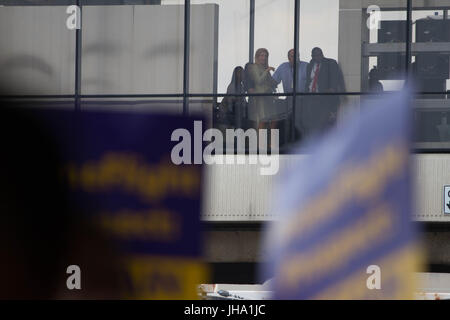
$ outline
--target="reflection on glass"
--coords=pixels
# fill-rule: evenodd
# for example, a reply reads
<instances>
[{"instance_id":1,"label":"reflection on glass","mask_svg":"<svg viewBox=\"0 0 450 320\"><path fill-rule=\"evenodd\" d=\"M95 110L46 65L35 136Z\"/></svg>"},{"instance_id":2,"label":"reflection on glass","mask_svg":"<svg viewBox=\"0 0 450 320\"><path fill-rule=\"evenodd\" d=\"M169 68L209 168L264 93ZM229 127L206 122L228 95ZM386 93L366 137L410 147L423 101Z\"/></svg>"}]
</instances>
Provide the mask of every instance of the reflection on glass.
<instances>
[{"instance_id":1,"label":"reflection on glass","mask_svg":"<svg viewBox=\"0 0 450 320\"><path fill-rule=\"evenodd\" d=\"M182 5L172 5L156 6L151 5L138 7L128 6L88 6L83 9L82 66L82 94L160 94L181 93L183 88L184 21L184 10Z\"/></svg>"},{"instance_id":2,"label":"reflection on glass","mask_svg":"<svg viewBox=\"0 0 450 320\"><path fill-rule=\"evenodd\" d=\"M404 88L406 66L415 80L416 89L425 93L417 99L415 107L416 141L427 143L450 143L450 106L447 92L450 88L450 7L432 7L425 1L413 0L412 25L412 62L408 66L406 53L407 27L406 0L382 1L379 24L373 29L366 25L368 2L324 0L300 1L299 56L294 58L294 20L295 0L256 0L252 17L250 10L250 0L191 0L189 70L189 94L228 94L224 99L214 97L189 99L191 112L215 112L211 118L217 128L280 128L285 145L325 131L339 121L339 116L349 101L357 110L361 101L358 92L377 94ZM181 94L183 90L184 62L184 0L86 0L81 3L87 7L83 10L82 65L82 94ZM65 5L74 4L74 0L49 1L0 0L0 33L0 86L10 94L73 94L75 74L75 33L63 27L66 21ZM298 67L295 92L299 93L293 106L294 73L293 63L296 58ZM121 105L139 109L145 102L127 103ZM181 113L181 105L178 100L174 109ZM83 108L91 105L84 99ZM345 92L357 93L346 97ZM266 96L247 96L260 93Z\"/></svg>"},{"instance_id":3,"label":"reflection on glass","mask_svg":"<svg viewBox=\"0 0 450 320\"><path fill-rule=\"evenodd\" d=\"M33 7L15 6L0 7L0 86L3 93L23 95L32 94L44 94L48 95L61 94L74 94L74 79L75 33L65 27L67 16L64 6L37 6Z\"/></svg>"},{"instance_id":4,"label":"reflection on glass","mask_svg":"<svg viewBox=\"0 0 450 320\"><path fill-rule=\"evenodd\" d=\"M18 5L22 6L29 5L43 5L47 6L52 5L65 5L76 4L77 0L0 0L0 5L14 5L18 6ZM81 5L134 5L161 4L161 0L81 0Z\"/></svg>"},{"instance_id":5,"label":"reflection on glass","mask_svg":"<svg viewBox=\"0 0 450 320\"><path fill-rule=\"evenodd\" d=\"M183 110L183 103L182 98L173 97L171 98L111 98L107 99L103 98L84 98L81 102L81 110L116 112L149 113L159 113L182 114Z\"/></svg>"},{"instance_id":6,"label":"reflection on glass","mask_svg":"<svg viewBox=\"0 0 450 320\"><path fill-rule=\"evenodd\" d=\"M413 40L417 48L414 53L412 68L415 82L416 90L425 93L416 99L416 110L414 119L416 128L416 141L419 148L447 148L450 141L450 105L446 95L448 89L449 71L450 66L449 62L450 48L445 43L450 43L450 22L447 10L436 10L423 4L415 3L417 10L413 11L413 20L414 24L413 33Z\"/></svg>"},{"instance_id":7,"label":"reflection on glass","mask_svg":"<svg viewBox=\"0 0 450 320\"><path fill-rule=\"evenodd\" d=\"M383 45L378 49L376 54L370 54L366 78L363 86L368 92L375 93L386 91L400 90L404 85L404 80L407 60L406 53L407 25L406 16L406 10L399 11L398 8L382 7L379 16L381 20L377 28L365 31L370 34L368 42Z\"/></svg>"},{"instance_id":8,"label":"reflection on glass","mask_svg":"<svg viewBox=\"0 0 450 320\"><path fill-rule=\"evenodd\" d=\"M417 90L424 92L445 92L447 88L447 79L449 79L449 54L445 55L438 53L434 53L420 52L415 55L415 60L413 64L413 71L416 81ZM419 44L423 43L432 44L446 42L450 42L450 20L444 19L444 11L416 11L414 15L415 19L415 42Z\"/></svg>"}]
</instances>

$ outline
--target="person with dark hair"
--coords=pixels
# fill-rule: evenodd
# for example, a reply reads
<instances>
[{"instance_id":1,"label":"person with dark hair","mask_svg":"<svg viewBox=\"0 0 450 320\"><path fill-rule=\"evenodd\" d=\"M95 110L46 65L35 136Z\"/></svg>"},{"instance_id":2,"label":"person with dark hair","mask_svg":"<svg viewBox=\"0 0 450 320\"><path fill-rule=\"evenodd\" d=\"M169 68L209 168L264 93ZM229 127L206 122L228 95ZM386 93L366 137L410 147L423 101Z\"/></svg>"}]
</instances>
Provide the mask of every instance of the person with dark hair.
<instances>
[{"instance_id":1,"label":"person with dark hair","mask_svg":"<svg viewBox=\"0 0 450 320\"><path fill-rule=\"evenodd\" d=\"M235 128L242 128L242 121L244 117L247 102L246 101L244 96L226 96L222 101L221 106L226 109L227 113L232 113L234 116L234 122L233 124ZM244 70L241 66L237 66L233 71L233 73L231 81L227 88L227 94L245 94L244 83Z\"/></svg>"},{"instance_id":2,"label":"person with dark hair","mask_svg":"<svg viewBox=\"0 0 450 320\"><path fill-rule=\"evenodd\" d=\"M294 49L288 50L288 62L283 63L279 66L275 72L272 77L278 83L282 82L284 93L293 93L294 63ZM297 87L296 92L305 92L306 74L308 63L300 60L297 55Z\"/></svg>"},{"instance_id":3,"label":"person with dark hair","mask_svg":"<svg viewBox=\"0 0 450 320\"><path fill-rule=\"evenodd\" d=\"M311 54L312 58L307 68L307 76L306 80L305 91L311 93L336 93L343 89L343 81L340 74L340 69L337 62L333 59L325 58L321 49L317 47L314 47ZM334 123L336 119L340 98L336 95L319 95L317 96L311 96L306 99L303 111L303 127L307 134L311 134L315 132L322 131Z\"/></svg>"},{"instance_id":4,"label":"person with dark hair","mask_svg":"<svg viewBox=\"0 0 450 320\"><path fill-rule=\"evenodd\" d=\"M275 72L272 77L278 84L282 81L283 89L284 93L292 93L294 84L294 61L295 63L294 54L294 49L288 50L288 62L283 63L279 66ZM297 73L296 92L305 92L306 74L308 63L300 60L297 54ZM292 119L294 122L297 133L299 133L301 129L301 103L302 97L298 95L296 99L295 114L295 119ZM286 110L287 114L292 115L293 105L293 97L289 96L286 100L287 105Z\"/></svg>"},{"instance_id":5,"label":"person with dark hair","mask_svg":"<svg viewBox=\"0 0 450 320\"><path fill-rule=\"evenodd\" d=\"M323 52L320 48L317 47L312 50L311 56L312 58L308 66L307 71L306 90L307 92L318 93L336 92L339 86L339 75L338 70L339 70L337 62L333 59L325 58Z\"/></svg>"},{"instance_id":6,"label":"person with dark hair","mask_svg":"<svg viewBox=\"0 0 450 320\"><path fill-rule=\"evenodd\" d=\"M255 63L248 66L248 72L249 78L253 85L252 91L248 93L273 93L277 85L276 81L271 77L270 71L275 71L275 68L269 66L268 61L269 54L268 50L264 48L259 48L255 54ZM269 96L262 96L258 97L249 97L249 105L248 116L255 124L255 128L259 128L262 124L262 120L268 120L275 114L273 97Z\"/></svg>"},{"instance_id":7,"label":"person with dark hair","mask_svg":"<svg viewBox=\"0 0 450 320\"><path fill-rule=\"evenodd\" d=\"M376 66L375 66L370 70L369 75L369 91L372 92L383 92L384 90L382 83L379 80L379 74L378 70Z\"/></svg>"},{"instance_id":8,"label":"person with dark hair","mask_svg":"<svg viewBox=\"0 0 450 320\"><path fill-rule=\"evenodd\" d=\"M253 93L254 91L254 84L251 79L249 73L249 66L253 63L249 62L245 64L244 71L244 78L243 83L245 92L249 93Z\"/></svg>"}]
</instances>

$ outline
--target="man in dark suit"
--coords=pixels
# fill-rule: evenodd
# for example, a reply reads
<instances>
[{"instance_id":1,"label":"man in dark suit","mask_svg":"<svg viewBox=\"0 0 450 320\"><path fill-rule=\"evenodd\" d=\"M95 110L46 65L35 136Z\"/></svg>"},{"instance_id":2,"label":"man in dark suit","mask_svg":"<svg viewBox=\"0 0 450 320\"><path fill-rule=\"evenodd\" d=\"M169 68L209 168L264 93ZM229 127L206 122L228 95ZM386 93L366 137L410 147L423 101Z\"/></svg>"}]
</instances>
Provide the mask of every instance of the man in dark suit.
<instances>
[{"instance_id":1,"label":"man in dark suit","mask_svg":"<svg viewBox=\"0 0 450 320\"><path fill-rule=\"evenodd\" d=\"M312 51L312 59L307 68L307 75L305 92L316 93L331 93L344 91L343 84L340 78L340 70L336 60L325 58L321 49L316 47ZM335 123L339 101L339 96L335 95L307 96L303 110L303 128L305 135L322 131Z\"/></svg>"}]
</instances>

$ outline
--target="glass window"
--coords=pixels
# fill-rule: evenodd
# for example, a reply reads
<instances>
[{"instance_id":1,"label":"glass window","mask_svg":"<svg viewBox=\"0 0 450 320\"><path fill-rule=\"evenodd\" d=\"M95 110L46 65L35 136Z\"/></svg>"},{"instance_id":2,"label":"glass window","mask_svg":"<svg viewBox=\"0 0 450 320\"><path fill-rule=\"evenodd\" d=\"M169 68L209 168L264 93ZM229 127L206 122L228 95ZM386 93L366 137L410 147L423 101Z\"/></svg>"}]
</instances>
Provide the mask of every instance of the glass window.
<instances>
[{"instance_id":1,"label":"glass window","mask_svg":"<svg viewBox=\"0 0 450 320\"><path fill-rule=\"evenodd\" d=\"M254 50L254 59L259 49L263 48L267 49L268 55L267 62L268 66L277 69L284 63L288 63L288 51L294 47L294 12L295 2L290 0L255 0L255 7ZM281 82L276 88L276 92L283 93L284 88ZM255 59L254 63L258 64L258 61ZM276 78L277 82L281 78ZM290 88L288 89L292 92Z\"/></svg>"},{"instance_id":2,"label":"glass window","mask_svg":"<svg viewBox=\"0 0 450 320\"><path fill-rule=\"evenodd\" d=\"M32 7L16 6L2 6L0 10L0 89L3 94L26 95L57 95L74 93L75 32L66 27L67 14L64 6L36 6Z\"/></svg>"},{"instance_id":3,"label":"glass window","mask_svg":"<svg viewBox=\"0 0 450 320\"><path fill-rule=\"evenodd\" d=\"M73 110L74 108L75 100L72 98L41 98L35 97L32 99L23 97L19 98L8 99L4 105L11 107L23 108L32 109L34 108L39 109L60 109Z\"/></svg>"},{"instance_id":4,"label":"glass window","mask_svg":"<svg viewBox=\"0 0 450 320\"><path fill-rule=\"evenodd\" d=\"M81 102L81 110L117 112L141 112L145 113L154 112L180 114L183 112L183 103L182 98L178 97L139 98L131 97L126 97L122 98L84 98Z\"/></svg>"},{"instance_id":5,"label":"glass window","mask_svg":"<svg viewBox=\"0 0 450 320\"><path fill-rule=\"evenodd\" d=\"M367 1L358 8L354 5L342 3L340 7L339 28L339 62L343 72L347 92L357 92L361 91L375 93L386 91L400 90L404 85L407 62L406 53L407 25L406 0L387 2ZM356 45L358 40L361 46ZM361 19L357 17L362 13Z\"/></svg>"},{"instance_id":6,"label":"glass window","mask_svg":"<svg viewBox=\"0 0 450 320\"><path fill-rule=\"evenodd\" d=\"M82 64L82 94L166 94L183 93L184 34L184 7L181 0L177 2L170 1L170 4L177 3L179 5L143 6L88 6L83 9Z\"/></svg>"},{"instance_id":7,"label":"glass window","mask_svg":"<svg viewBox=\"0 0 450 320\"><path fill-rule=\"evenodd\" d=\"M225 94L232 80L233 70L239 66L244 68L249 59L249 38L250 0L192 0L191 5L190 81L190 93L203 93L210 94L214 93Z\"/></svg>"},{"instance_id":8,"label":"glass window","mask_svg":"<svg viewBox=\"0 0 450 320\"><path fill-rule=\"evenodd\" d=\"M345 14L340 17L339 4L337 1L329 0L320 0L316 1L300 1L300 18L299 45L300 59L309 63L312 58L311 54L314 47L318 47L322 49L324 56L338 61L339 47L339 35L340 21L345 21ZM342 25L342 28L347 28L347 25Z\"/></svg>"},{"instance_id":9,"label":"glass window","mask_svg":"<svg viewBox=\"0 0 450 320\"><path fill-rule=\"evenodd\" d=\"M249 144L245 145L245 148L238 148L236 139L234 147L226 146L227 140L226 140L227 130L229 129L233 132L238 129L243 129L246 133L246 137L254 135L256 138L259 134L259 129L266 129L267 139L267 144L270 145L271 141L269 137L271 129L279 129L279 136L278 145L280 152L286 152L290 147L293 138L300 134L296 126L297 124L292 122L292 118L290 114L286 112L288 105L288 99L292 97L282 96L284 95L276 96L267 95L265 96L228 96L221 101L215 108L211 101L209 106L214 108L213 117L213 127L219 130L224 138L224 147L226 151L230 153L237 152L240 154L256 152ZM266 112L264 117L257 118L254 113L263 113ZM204 106L209 108L206 101ZM228 142L233 143L233 140Z\"/></svg>"},{"instance_id":10,"label":"glass window","mask_svg":"<svg viewBox=\"0 0 450 320\"><path fill-rule=\"evenodd\" d=\"M27 5L66 5L75 4L77 0L0 0L0 5L18 5L22 6ZM128 5L135 4L133 5L140 4L161 4L161 0L81 0L81 5L125 5L130 4Z\"/></svg>"},{"instance_id":11,"label":"glass window","mask_svg":"<svg viewBox=\"0 0 450 320\"><path fill-rule=\"evenodd\" d=\"M369 70L364 80L363 87L367 92L390 91L399 90L403 88L405 80L405 75L407 64L406 48L407 34L407 16L405 11L381 11L381 21L378 30L374 29L370 31L370 44L380 45L380 50L375 55L371 55L369 59Z\"/></svg>"},{"instance_id":12,"label":"glass window","mask_svg":"<svg viewBox=\"0 0 450 320\"><path fill-rule=\"evenodd\" d=\"M450 88L450 5L443 1L412 0L411 27L407 25L407 0L371 1L299 0L299 51L296 105L293 96L293 56L294 38L295 0L191 0L190 20L189 85L188 100L190 113L205 113L208 126L238 128L262 128L272 121L289 120L289 133L283 135L284 151L295 142L303 140L318 130L322 131L360 109L360 101L375 97L365 95L403 89L407 69L419 92L414 107L415 141L421 149L446 148L450 146L449 92ZM184 0L83 0L81 94L92 96L92 101L83 97L82 108L100 107L99 101L106 101L118 109L145 110L152 108L181 112L184 80ZM66 5L75 4L75 0L47 1L0 0L0 94L31 95L74 95L75 81L75 31L66 29ZM98 98L94 95L125 95L115 102ZM409 63L406 43L408 28L411 33L411 59ZM132 98L136 94L150 94L152 98Z\"/></svg>"},{"instance_id":13,"label":"glass window","mask_svg":"<svg viewBox=\"0 0 450 320\"><path fill-rule=\"evenodd\" d=\"M450 145L450 106L447 93L450 88L449 77L450 61L450 22L448 12L449 4L438 1L428 2L414 0L412 16L414 25L413 30L413 60L412 69L416 86L416 90L423 93L415 101L414 121L416 129L415 139L417 148L429 150L436 149L448 149Z\"/></svg>"}]
</instances>

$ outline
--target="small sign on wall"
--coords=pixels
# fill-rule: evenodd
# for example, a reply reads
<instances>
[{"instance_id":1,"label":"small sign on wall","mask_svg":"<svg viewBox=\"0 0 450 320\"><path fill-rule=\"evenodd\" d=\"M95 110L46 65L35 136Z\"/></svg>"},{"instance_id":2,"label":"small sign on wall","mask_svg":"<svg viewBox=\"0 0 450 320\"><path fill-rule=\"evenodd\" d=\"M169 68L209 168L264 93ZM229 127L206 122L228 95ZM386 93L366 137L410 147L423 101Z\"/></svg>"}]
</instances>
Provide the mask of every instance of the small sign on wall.
<instances>
[{"instance_id":1,"label":"small sign on wall","mask_svg":"<svg viewBox=\"0 0 450 320\"><path fill-rule=\"evenodd\" d=\"M444 213L446 214L450 214L450 185L446 185L445 187L444 185Z\"/></svg>"}]
</instances>

